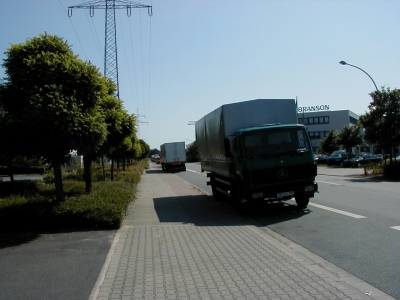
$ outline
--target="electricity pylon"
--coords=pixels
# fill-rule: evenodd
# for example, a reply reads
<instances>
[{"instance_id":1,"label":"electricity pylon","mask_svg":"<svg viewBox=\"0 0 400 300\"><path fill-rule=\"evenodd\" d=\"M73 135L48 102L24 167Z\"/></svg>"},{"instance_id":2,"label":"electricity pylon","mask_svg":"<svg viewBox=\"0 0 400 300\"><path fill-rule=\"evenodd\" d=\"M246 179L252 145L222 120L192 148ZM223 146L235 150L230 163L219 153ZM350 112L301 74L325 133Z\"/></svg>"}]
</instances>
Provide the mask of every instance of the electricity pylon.
<instances>
[{"instance_id":1,"label":"electricity pylon","mask_svg":"<svg viewBox=\"0 0 400 300\"><path fill-rule=\"evenodd\" d=\"M68 16L71 17L73 8L89 9L90 17L94 17L94 9L105 9L105 41L104 64L104 75L115 83L117 88L116 92L116 96L119 100L118 64L117 53L116 26L115 19L115 9L122 9L126 8L128 17L130 17L132 8L148 8L148 16L152 16L152 6L142 4L123 0L98 0L96 1L91 1L83 3L82 4L68 7Z\"/></svg>"}]
</instances>

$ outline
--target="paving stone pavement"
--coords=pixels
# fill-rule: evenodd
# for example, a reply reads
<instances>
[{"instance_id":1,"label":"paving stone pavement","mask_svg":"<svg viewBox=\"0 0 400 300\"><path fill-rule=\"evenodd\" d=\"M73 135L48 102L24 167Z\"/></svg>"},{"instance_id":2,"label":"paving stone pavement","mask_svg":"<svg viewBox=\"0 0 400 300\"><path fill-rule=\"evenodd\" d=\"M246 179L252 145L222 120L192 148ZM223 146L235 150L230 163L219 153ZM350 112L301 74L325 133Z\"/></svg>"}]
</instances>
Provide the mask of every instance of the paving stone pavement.
<instances>
[{"instance_id":1,"label":"paving stone pavement","mask_svg":"<svg viewBox=\"0 0 400 300\"><path fill-rule=\"evenodd\" d=\"M357 278L266 228L260 229L206 195L202 194L175 175L155 170L149 170L142 178L138 188L137 200L131 205L123 225L117 233L97 282L89 299L276 299L394 299Z\"/></svg>"}]
</instances>

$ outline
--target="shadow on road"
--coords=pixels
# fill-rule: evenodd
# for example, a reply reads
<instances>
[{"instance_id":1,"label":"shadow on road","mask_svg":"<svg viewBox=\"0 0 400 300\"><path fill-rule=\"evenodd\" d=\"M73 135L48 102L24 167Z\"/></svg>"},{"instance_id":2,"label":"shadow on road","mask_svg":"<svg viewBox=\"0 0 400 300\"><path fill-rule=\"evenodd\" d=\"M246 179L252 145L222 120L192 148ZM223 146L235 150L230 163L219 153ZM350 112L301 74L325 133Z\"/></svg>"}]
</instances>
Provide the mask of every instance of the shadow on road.
<instances>
[{"instance_id":1,"label":"shadow on road","mask_svg":"<svg viewBox=\"0 0 400 300\"><path fill-rule=\"evenodd\" d=\"M31 232L25 233L27 232L22 232L18 233L6 233L0 234L0 249L11 247L12 247L23 244L28 243L36 239L37 239L40 234Z\"/></svg>"},{"instance_id":2,"label":"shadow on road","mask_svg":"<svg viewBox=\"0 0 400 300\"><path fill-rule=\"evenodd\" d=\"M174 173L185 172L185 171L177 169L172 169L167 172L162 170L163 169L152 169L150 170L146 170L146 173L149 174L159 174L163 173L167 174L168 173L172 174Z\"/></svg>"},{"instance_id":3,"label":"shadow on road","mask_svg":"<svg viewBox=\"0 0 400 300\"><path fill-rule=\"evenodd\" d=\"M176 223L192 224L198 226L240 226L253 225L261 227L298 218L310 213L310 210L300 210L297 206L286 203L259 203L254 205L245 213L241 213L241 208L237 205L228 201L229 200L217 202L212 197L203 195L190 196L170 197L154 198L154 206L160 222L165 223Z\"/></svg>"},{"instance_id":4,"label":"shadow on road","mask_svg":"<svg viewBox=\"0 0 400 300\"><path fill-rule=\"evenodd\" d=\"M165 173L161 168L159 169L154 169L146 170L146 173L149 174L158 174Z\"/></svg>"},{"instance_id":5,"label":"shadow on road","mask_svg":"<svg viewBox=\"0 0 400 300\"><path fill-rule=\"evenodd\" d=\"M389 179L382 176L367 177L359 176L359 177L354 176L354 177L344 179L347 181L353 182L372 183L392 182L400 182L400 180L393 179Z\"/></svg>"}]
</instances>

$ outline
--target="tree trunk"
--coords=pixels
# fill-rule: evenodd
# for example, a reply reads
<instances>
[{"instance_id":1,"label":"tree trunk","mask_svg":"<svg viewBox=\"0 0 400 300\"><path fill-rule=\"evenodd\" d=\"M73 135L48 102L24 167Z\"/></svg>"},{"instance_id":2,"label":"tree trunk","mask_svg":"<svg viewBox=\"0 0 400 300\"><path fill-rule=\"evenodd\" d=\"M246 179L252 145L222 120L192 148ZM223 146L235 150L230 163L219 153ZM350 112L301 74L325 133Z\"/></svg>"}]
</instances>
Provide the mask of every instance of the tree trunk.
<instances>
[{"instance_id":1,"label":"tree trunk","mask_svg":"<svg viewBox=\"0 0 400 300\"><path fill-rule=\"evenodd\" d=\"M61 164L57 162L54 162L53 165L54 176L55 184L56 198L57 202L62 202L64 199L63 187L62 180Z\"/></svg>"},{"instance_id":2,"label":"tree trunk","mask_svg":"<svg viewBox=\"0 0 400 300\"><path fill-rule=\"evenodd\" d=\"M14 175L13 168L12 164L11 164L7 166L7 171L10 178L10 181L13 182L14 180Z\"/></svg>"},{"instance_id":3,"label":"tree trunk","mask_svg":"<svg viewBox=\"0 0 400 300\"><path fill-rule=\"evenodd\" d=\"M91 192L92 188L91 170L92 156L88 154L84 154L83 156L84 172L84 177L86 189L85 189L88 194Z\"/></svg>"},{"instance_id":4,"label":"tree trunk","mask_svg":"<svg viewBox=\"0 0 400 300\"><path fill-rule=\"evenodd\" d=\"M113 181L114 179L114 158L111 158L111 168L110 173L111 171L110 176L110 180Z\"/></svg>"},{"instance_id":5,"label":"tree trunk","mask_svg":"<svg viewBox=\"0 0 400 300\"><path fill-rule=\"evenodd\" d=\"M104 154L101 159L102 163L102 167L103 177L103 181L107 180L106 179L105 169L104 160Z\"/></svg>"}]
</instances>

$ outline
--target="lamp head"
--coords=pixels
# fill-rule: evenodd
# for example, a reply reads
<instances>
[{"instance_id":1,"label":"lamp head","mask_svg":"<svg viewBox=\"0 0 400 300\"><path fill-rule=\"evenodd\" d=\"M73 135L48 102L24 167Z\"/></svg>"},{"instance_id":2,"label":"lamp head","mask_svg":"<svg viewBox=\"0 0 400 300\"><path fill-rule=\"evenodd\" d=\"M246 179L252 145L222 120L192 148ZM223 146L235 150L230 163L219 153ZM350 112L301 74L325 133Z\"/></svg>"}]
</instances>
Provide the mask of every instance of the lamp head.
<instances>
[{"instance_id":1,"label":"lamp head","mask_svg":"<svg viewBox=\"0 0 400 300\"><path fill-rule=\"evenodd\" d=\"M344 61L340 61L339 63L343 65L344 65L348 64Z\"/></svg>"}]
</instances>

